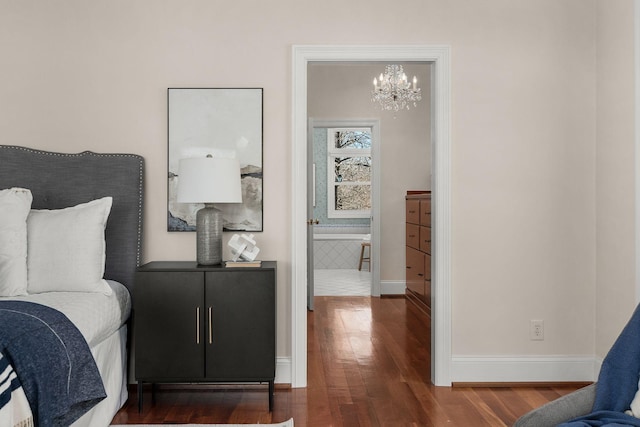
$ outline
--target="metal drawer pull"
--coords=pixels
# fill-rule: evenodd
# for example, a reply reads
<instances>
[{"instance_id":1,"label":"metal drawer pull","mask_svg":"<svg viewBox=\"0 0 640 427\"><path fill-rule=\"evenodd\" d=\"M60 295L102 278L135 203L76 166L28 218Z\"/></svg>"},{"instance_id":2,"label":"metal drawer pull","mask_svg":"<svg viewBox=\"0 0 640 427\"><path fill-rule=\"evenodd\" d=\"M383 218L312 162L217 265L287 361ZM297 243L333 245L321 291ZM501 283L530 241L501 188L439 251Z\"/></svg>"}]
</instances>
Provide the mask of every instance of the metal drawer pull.
<instances>
[{"instance_id":1,"label":"metal drawer pull","mask_svg":"<svg viewBox=\"0 0 640 427\"><path fill-rule=\"evenodd\" d=\"M208 309L209 323L209 344L212 344L212 309L211 305Z\"/></svg>"},{"instance_id":2,"label":"metal drawer pull","mask_svg":"<svg viewBox=\"0 0 640 427\"><path fill-rule=\"evenodd\" d=\"M196 343L200 345L200 307L197 307L196 310Z\"/></svg>"}]
</instances>

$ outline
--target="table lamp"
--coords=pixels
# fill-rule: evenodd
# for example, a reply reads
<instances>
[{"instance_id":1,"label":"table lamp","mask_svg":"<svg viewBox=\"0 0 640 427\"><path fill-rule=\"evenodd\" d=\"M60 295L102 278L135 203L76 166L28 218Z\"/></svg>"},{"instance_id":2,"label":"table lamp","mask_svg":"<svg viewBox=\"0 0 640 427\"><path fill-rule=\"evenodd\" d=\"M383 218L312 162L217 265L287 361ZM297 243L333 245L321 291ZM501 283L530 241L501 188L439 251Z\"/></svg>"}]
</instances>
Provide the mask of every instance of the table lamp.
<instances>
[{"instance_id":1,"label":"table lamp","mask_svg":"<svg viewBox=\"0 0 640 427\"><path fill-rule=\"evenodd\" d=\"M214 203L242 203L241 177L238 159L213 157L209 154L207 157L191 158L184 158L179 161L177 199L178 203L204 203L205 207L197 211L196 220L197 261L199 265L217 265L222 263L222 241L223 221L222 212L213 206Z\"/></svg>"}]
</instances>

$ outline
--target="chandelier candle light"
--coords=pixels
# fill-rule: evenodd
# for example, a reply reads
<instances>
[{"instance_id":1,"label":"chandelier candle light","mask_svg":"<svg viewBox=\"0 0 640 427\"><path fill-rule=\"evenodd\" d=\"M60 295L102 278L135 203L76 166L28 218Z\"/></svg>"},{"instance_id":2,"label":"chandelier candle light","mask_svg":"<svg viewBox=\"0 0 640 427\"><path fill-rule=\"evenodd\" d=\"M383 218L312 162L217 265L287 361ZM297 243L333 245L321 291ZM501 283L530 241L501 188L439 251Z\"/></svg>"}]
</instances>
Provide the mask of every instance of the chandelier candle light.
<instances>
[{"instance_id":1,"label":"chandelier candle light","mask_svg":"<svg viewBox=\"0 0 640 427\"><path fill-rule=\"evenodd\" d=\"M414 75L412 83L409 83L401 65L392 64L385 67L385 72L379 76L379 82L377 78L373 79L374 89L372 92L372 102L380 102L382 110L392 110L396 112L402 109L410 109L409 103L413 103L415 108L421 99L420 88L417 88L417 79Z\"/></svg>"},{"instance_id":2,"label":"chandelier candle light","mask_svg":"<svg viewBox=\"0 0 640 427\"><path fill-rule=\"evenodd\" d=\"M242 203L242 197L240 167L238 160L234 158L217 158L209 155L205 158L184 158L179 161L177 203L204 203L205 207L197 211L196 218L197 260L199 265L217 265L222 263L222 241L223 223L222 212L213 206L213 203Z\"/></svg>"}]
</instances>

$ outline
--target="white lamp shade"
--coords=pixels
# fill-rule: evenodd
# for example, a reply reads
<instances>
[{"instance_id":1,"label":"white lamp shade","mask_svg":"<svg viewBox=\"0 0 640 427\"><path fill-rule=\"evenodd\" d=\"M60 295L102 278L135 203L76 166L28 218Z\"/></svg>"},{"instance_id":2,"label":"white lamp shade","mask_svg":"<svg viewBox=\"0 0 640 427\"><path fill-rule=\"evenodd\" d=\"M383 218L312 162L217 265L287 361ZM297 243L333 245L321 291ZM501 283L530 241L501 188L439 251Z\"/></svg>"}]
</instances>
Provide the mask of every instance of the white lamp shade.
<instances>
[{"instance_id":1,"label":"white lamp shade","mask_svg":"<svg viewBox=\"0 0 640 427\"><path fill-rule=\"evenodd\" d=\"M242 196L240 166L237 159L208 157L206 158L184 158L179 161L177 202L182 203L242 203Z\"/></svg>"}]
</instances>

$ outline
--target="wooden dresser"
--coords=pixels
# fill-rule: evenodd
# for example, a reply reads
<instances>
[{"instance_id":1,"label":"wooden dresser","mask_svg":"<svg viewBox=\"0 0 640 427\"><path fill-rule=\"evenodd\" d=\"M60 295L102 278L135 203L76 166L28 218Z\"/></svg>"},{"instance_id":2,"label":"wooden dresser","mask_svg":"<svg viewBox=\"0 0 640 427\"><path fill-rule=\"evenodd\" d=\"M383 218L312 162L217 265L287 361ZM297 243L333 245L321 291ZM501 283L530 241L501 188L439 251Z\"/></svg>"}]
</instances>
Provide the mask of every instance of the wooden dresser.
<instances>
[{"instance_id":1,"label":"wooden dresser","mask_svg":"<svg viewBox=\"0 0 640 427\"><path fill-rule=\"evenodd\" d=\"M431 311L431 191L422 193L406 195L406 297L422 308L430 315Z\"/></svg>"}]
</instances>

